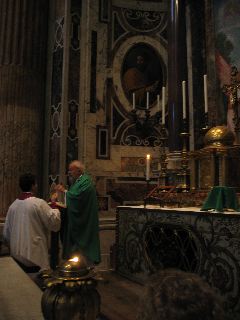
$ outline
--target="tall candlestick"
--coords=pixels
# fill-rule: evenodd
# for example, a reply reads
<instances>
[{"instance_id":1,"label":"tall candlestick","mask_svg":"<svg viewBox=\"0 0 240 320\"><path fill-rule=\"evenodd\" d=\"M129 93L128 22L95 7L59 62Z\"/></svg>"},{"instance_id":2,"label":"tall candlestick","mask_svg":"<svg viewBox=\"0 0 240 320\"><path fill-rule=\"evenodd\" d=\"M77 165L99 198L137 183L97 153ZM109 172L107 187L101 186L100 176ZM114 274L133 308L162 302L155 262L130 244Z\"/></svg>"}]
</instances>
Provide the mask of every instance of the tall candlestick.
<instances>
[{"instance_id":1,"label":"tall candlestick","mask_svg":"<svg viewBox=\"0 0 240 320\"><path fill-rule=\"evenodd\" d=\"M165 122L165 89L167 88L163 87L162 88L162 123L164 126Z\"/></svg>"},{"instance_id":2,"label":"tall candlestick","mask_svg":"<svg viewBox=\"0 0 240 320\"><path fill-rule=\"evenodd\" d=\"M150 154L147 154L146 159L146 180L149 181L150 179Z\"/></svg>"},{"instance_id":3,"label":"tall candlestick","mask_svg":"<svg viewBox=\"0 0 240 320\"><path fill-rule=\"evenodd\" d=\"M204 78L204 107L205 113L208 113L208 99L207 84L207 76L205 73Z\"/></svg>"},{"instance_id":4,"label":"tall candlestick","mask_svg":"<svg viewBox=\"0 0 240 320\"><path fill-rule=\"evenodd\" d=\"M186 119L186 81L182 81L182 105L183 115L183 119Z\"/></svg>"},{"instance_id":5,"label":"tall candlestick","mask_svg":"<svg viewBox=\"0 0 240 320\"><path fill-rule=\"evenodd\" d=\"M135 93L133 93L132 96L133 111L135 108Z\"/></svg>"},{"instance_id":6,"label":"tall candlestick","mask_svg":"<svg viewBox=\"0 0 240 320\"><path fill-rule=\"evenodd\" d=\"M147 92L146 99L146 109L149 109L149 92Z\"/></svg>"},{"instance_id":7,"label":"tall candlestick","mask_svg":"<svg viewBox=\"0 0 240 320\"><path fill-rule=\"evenodd\" d=\"M161 96L157 95L157 111L160 111L160 97Z\"/></svg>"}]
</instances>

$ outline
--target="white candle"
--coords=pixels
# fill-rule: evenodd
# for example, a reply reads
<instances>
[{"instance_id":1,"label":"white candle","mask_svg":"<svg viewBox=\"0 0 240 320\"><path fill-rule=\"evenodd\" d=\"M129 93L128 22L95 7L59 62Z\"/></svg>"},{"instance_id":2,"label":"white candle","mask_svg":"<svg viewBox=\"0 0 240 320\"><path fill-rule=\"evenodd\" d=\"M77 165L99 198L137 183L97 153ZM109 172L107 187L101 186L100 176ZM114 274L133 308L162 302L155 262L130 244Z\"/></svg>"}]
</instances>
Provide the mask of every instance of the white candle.
<instances>
[{"instance_id":1,"label":"white candle","mask_svg":"<svg viewBox=\"0 0 240 320\"><path fill-rule=\"evenodd\" d=\"M186 81L182 81L182 105L183 115L183 119L186 119Z\"/></svg>"},{"instance_id":2,"label":"white candle","mask_svg":"<svg viewBox=\"0 0 240 320\"><path fill-rule=\"evenodd\" d=\"M160 111L160 97L161 96L157 95L157 111Z\"/></svg>"},{"instance_id":3,"label":"white candle","mask_svg":"<svg viewBox=\"0 0 240 320\"><path fill-rule=\"evenodd\" d=\"M149 92L147 92L146 99L146 109L149 109Z\"/></svg>"},{"instance_id":4,"label":"white candle","mask_svg":"<svg viewBox=\"0 0 240 320\"><path fill-rule=\"evenodd\" d=\"M166 90L165 89L167 88L163 87L162 88L162 123L164 126L165 122L165 92Z\"/></svg>"},{"instance_id":5,"label":"white candle","mask_svg":"<svg viewBox=\"0 0 240 320\"><path fill-rule=\"evenodd\" d=\"M135 108L135 93L133 93L132 96L133 111Z\"/></svg>"},{"instance_id":6,"label":"white candle","mask_svg":"<svg viewBox=\"0 0 240 320\"><path fill-rule=\"evenodd\" d=\"M207 84L207 76L205 73L204 78L204 108L206 114L208 111L208 99Z\"/></svg>"},{"instance_id":7,"label":"white candle","mask_svg":"<svg viewBox=\"0 0 240 320\"><path fill-rule=\"evenodd\" d=\"M150 154L147 154L146 159L146 180L149 181L150 179Z\"/></svg>"}]
</instances>

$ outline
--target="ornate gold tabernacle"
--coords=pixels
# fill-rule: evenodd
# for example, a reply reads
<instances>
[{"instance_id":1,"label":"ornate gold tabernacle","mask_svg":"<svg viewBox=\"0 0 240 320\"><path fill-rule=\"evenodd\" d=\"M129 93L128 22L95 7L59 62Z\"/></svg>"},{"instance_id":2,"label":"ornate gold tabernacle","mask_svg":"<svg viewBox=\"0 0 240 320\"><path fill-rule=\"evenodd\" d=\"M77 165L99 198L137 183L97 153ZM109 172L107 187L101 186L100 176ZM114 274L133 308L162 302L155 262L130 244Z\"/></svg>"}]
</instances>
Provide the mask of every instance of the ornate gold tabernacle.
<instances>
[{"instance_id":1,"label":"ornate gold tabernacle","mask_svg":"<svg viewBox=\"0 0 240 320\"><path fill-rule=\"evenodd\" d=\"M217 126L210 129L206 134L204 139L205 147L199 150L190 153L191 165L190 164L191 176L191 188L202 189L209 189L214 186L227 186L240 188L240 145L233 145L235 137L233 133L225 126Z\"/></svg>"}]
</instances>

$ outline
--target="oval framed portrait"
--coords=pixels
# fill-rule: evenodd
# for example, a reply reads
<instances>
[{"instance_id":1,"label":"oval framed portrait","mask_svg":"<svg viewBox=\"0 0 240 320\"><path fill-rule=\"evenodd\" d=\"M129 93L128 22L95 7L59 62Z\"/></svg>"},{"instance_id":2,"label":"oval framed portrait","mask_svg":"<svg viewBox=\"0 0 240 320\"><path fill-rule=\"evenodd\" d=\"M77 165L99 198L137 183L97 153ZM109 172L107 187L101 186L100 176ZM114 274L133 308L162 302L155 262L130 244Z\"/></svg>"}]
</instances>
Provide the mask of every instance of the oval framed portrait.
<instances>
[{"instance_id":1,"label":"oval framed portrait","mask_svg":"<svg viewBox=\"0 0 240 320\"><path fill-rule=\"evenodd\" d=\"M121 76L122 86L125 94L130 103L133 103L133 95L135 102L135 107L139 109L146 109L148 103L149 109L157 100L157 95L161 95L161 89L163 85L164 64L161 58L154 48L147 44L143 43L139 43L134 45L127 51L123 61L121 72Z\"/></svg>"}]
</instances>

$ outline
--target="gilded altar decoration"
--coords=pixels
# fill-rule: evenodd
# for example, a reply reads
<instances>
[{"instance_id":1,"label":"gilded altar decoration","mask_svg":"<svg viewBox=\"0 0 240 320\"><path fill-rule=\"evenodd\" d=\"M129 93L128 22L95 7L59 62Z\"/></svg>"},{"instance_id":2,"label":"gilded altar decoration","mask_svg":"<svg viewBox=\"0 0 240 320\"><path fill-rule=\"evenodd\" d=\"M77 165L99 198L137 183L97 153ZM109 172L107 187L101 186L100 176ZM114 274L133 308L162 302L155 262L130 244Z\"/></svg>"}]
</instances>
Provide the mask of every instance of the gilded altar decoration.
<instances>
[{"instance_id":1,"label":"gilded altar decoration","mask_svg":"<svg viewBox=\"0 0 240 320\"><path fill-rule=\"evenodd\" d=\"M209 147L215 147L232 146L234 141L234 134L225 126L218 126L211 128L206 134L204 140L205 145Z\"/></svg>"},{"instance_id":2,"label":"gilded altar decoration","mask_svg":"<svg viewBox=\"0 0 240 320\"><path fill-rule=\"evenodd\" d=\"M217 126L210 129L205 135L204 139L205 147L201 149L190 152L191 164L191 188L208 190L214 186L240 187L240 171L239 167L240 153L240 145L233 145L235 137L231 130L225 126Z\"/></svg>"},{"instance_id":3,"label":"gilded altar decoration","mask_svg":"<svg viewBox=\"0 0 240 320\"><path fill-rule=\"evenodd\" d=\"M97 281L93 266L90 265L86 257L79 253L68 260L63 262L54 272L47 277L45 281L46 285L46 289L43 294L41 303L44 319L48 320L52 320L56 319L61 320L72 319L95 320L98 316L100 312L100 295L96 289Z\"/></svg>"}]
</instances>

